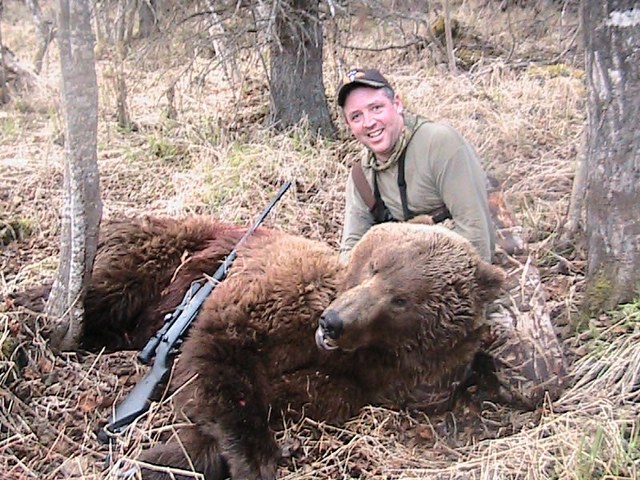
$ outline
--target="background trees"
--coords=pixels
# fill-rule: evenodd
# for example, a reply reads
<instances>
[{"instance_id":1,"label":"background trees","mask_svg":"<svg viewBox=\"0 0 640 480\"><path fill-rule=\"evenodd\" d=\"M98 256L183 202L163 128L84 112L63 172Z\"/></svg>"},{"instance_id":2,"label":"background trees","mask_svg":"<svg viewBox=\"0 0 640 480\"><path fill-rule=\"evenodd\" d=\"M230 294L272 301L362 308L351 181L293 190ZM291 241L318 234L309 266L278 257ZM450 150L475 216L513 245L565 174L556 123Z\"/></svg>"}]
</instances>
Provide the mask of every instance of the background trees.
<instances>
[{"instance_id":1,"label":"background trees","mask_svg":"<svg viewBox=\"0 0 640 480\"><path fill-rule=\"evenodd\" d=\"M586 193L585 202L588 267L587 271L588 285L586 301L591 311L601 311L632 300L640 294L640 137L637 126L640 115L640 10L635 0L586 0L582 3L583 25L586 53L586 74L588 90L588 122L586 132Z\"/></svg>"},{"instance_id":2,"label":"background trees","mask_svg":"<svg viewBox=\"0 0 640 480\"><path fill-rule=\"evenodd\" d=\"M417 418L405 413L369 409L339 433L328 425L293 425L289 441L280 476L332 479L347 475L375 478L407 474L415 477L504 476L547 480L559 478L633 478L637 477L640 334L640 302L603 315L578 316L578 306L585 296L586 257L580 245L558 243L584 128L586 105L583 52L575 0L513 2L477 0L451 1L452 43L458 74L449 74L442 24L442 2L384 0L320 1L318 6L324 32L323 77L330 115L340 119L332 97L345 68L354 65L381 65L411 109L454 125L478 148L487 168L500 179L541 274L552 321L562 333L562 346L571 352L570 374L576 383L559 402L533 414L495 408L483 411L482 435L502 437L470 442L468 425L459 418ZM268 76L277 0L228 0L156 1L157 31L145 39L138 36L138 10L128 7L122 75L127 84L129 111L136 129L117 126L116 49L107 41L96 48L99 85L98 154L106 219L124 216L210 214L242 225L251 220L283 179L295 179L295 185L269 220L270 225L335 245L339 239L344 180L360 149L349 141L342 122L335 121L342 142L311 136L303 123L278 131L268 127L270 106ZM11 295L51 279L59 262L60 216L66 153L58 141L61 130L58 49L49 48L35 89L22 90L15 65L29 67L37 47L33 18L22 0L4 0L5 11L0 21L3 44L15 53L6 64L10 102L0 107L0 297L0 428L7 440L0 445L0 471L10 478L100 479L125 475L139 451L172 427L167 404L127 434L124 449L113 449L111 467L105 465L106 447L99 445L94 435L109 414L115 393L131 387L140 374L133 351L108 356L80 353L54 355L40 333L48 317L11 305ZM104 0L93 11L115 39L118 0ZM236 76L227 82L223 67L232 53L236 61L226 64ZM55 2L39 0L45 17ZM603 20L613 13L600 9ZM215 49L213 40L225 40Z\"/></svg>"}]
</instances>

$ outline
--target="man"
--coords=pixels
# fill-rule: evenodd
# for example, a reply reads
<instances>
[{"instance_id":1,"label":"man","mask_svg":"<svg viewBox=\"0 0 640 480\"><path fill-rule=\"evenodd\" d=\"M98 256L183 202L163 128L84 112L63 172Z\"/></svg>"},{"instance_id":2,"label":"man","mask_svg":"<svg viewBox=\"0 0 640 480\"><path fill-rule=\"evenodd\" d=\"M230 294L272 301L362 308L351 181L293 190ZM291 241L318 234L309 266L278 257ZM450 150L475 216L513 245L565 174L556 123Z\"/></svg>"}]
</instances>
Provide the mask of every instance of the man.
<instances>
[{"instance_id":1,"label":"man","mask_svg":"<svg viewBox=\"0 0 640 480\"><path fill-rule=\"evenodd\" d=\"M484 172L478 157L470 145L452 128L446 125L432 122L404 111L402 102L389 83L379 71L374 69L352 69L338 89L338 104L342 109L346 123L356 139L367 148L360 168L368 188L373 191L375 202L364 193L363 179L358 179L357 164L347 180L345 215L340 252L341 262L346 263L354 245L373 224L391 220L404 221L419 215L429 214L436 222L451 218L454 224L453 229L471 242L485 260L492 261L494 250L494 229L488 206Z\"/></svg>"}]
</instances>

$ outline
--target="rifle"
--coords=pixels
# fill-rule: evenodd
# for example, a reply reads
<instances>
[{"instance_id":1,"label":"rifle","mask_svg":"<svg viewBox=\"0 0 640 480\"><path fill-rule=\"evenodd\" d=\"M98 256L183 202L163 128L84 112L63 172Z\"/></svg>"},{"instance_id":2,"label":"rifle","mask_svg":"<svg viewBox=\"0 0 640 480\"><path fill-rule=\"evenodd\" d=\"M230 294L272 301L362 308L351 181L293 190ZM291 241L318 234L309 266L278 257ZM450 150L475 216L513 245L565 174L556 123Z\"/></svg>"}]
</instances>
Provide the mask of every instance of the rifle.
<instances>
[{"instance_id":1,"label":"rifle","mask_svg":"<svg viewBox=\"0 0 640 480\"><path fill-rule=\"evenodd\" d=\"M180 344L186 332L196 317L203 303L216 286L225 278L230 267L237 256L237 250L259 226L291 185L288 180L280 189L255 222L245 233L214 274L204 283L196 282L192 283L181 303L175 310L164 317L164 324L153 337L152 336L137 357L143 364L149 364L155 354L155 360L152 367L142 379L116 408L111 422L104 427L98 434L98 438L103 442L107 442L111 434L118 433L122 431L138 417L148 410L154 393L159 386L165 382L171 369L171 358Z\"/></svg>"}]
</instances>

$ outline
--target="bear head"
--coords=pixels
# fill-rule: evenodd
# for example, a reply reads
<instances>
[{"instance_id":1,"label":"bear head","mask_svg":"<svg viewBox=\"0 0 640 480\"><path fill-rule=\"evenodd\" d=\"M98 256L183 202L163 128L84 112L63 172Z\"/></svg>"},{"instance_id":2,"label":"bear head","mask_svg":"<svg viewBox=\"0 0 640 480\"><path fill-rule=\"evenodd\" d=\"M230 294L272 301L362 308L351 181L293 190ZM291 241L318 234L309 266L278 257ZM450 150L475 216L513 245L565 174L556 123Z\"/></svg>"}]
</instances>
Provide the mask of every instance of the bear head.
<instances>
[{"instance_id":1,"label":"bear head","mask_svg":"<svg viewBox=\"0 0 640 480\"><path fill-rule=\"evenodd\" d=\"M455 349L459 342L466 341L479 326L487 303L497 297L505 277L502 270L482 260L470 242L445 227L432 225L401 223L385 223L371 228L355 246L351 254L342 291L323 313L316 331L316 343L320 349L352 351L368 347L395 349L416 347L426 354L433 355Z\"/></svg>"}]
</instances>

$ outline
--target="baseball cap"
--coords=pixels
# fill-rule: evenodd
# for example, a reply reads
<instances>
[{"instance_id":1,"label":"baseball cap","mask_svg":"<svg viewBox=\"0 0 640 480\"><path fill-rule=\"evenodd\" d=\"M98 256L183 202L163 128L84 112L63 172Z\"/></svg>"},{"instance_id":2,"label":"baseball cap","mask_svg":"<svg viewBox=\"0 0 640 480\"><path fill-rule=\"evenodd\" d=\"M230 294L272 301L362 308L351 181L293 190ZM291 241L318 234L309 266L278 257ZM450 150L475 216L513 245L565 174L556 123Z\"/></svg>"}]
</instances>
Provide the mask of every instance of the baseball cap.
<instances>
[{"instance_id":1,"label":"baseball cap","mask_svg":"<svg viewBox=\"0 0 640 480\"><path fill-rule=\"evenodd\" d=\"M338 90L337 98L339 107L343 107L347 96L350 91L357 86L366 86L376 88L381 88L385 87L392 88L391 86L384 76L376 69L372 69L352 68L344 78Z\"/></svg>"}]
</instances>

